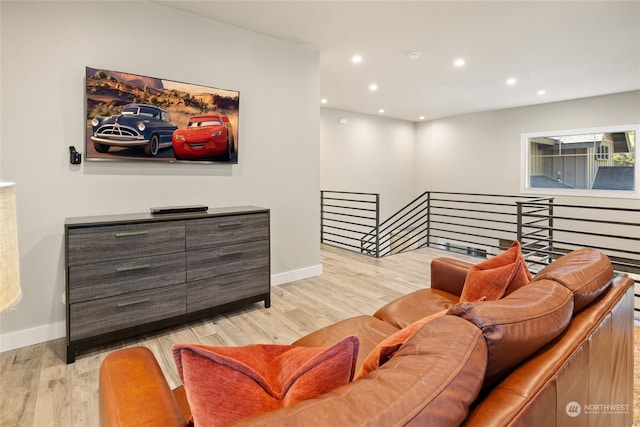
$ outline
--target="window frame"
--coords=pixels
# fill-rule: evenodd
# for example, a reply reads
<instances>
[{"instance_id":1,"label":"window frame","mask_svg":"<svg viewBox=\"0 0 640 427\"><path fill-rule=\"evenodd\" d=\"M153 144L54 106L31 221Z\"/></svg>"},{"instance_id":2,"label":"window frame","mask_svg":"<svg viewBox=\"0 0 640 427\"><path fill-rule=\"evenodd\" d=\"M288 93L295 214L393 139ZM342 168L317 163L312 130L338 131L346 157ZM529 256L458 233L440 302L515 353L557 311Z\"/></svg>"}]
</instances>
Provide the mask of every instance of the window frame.
<instances>
[{"instance_id":1,"label":"window frame","mask_svg":"<svg viewBox=\"0 0 640 427\"><path fill-rule=\"evenodd\" d=\"M569 129L556 131L548 131L525 133L521 133L521 166L520 189L522 194L553 195L564 195L594 197L621 198L640 198L640 176L638 156L639 152L640 124L607 126L588 128ZM635 137L634 186L634 190L602 190L586 189L539 187L532 187L530 173L530 138L553 137L557 137L597 133L627 132L629 131L635 132ZM609 156L613 157L614 154L610 149Z\"/></svg>"}]
</instances>

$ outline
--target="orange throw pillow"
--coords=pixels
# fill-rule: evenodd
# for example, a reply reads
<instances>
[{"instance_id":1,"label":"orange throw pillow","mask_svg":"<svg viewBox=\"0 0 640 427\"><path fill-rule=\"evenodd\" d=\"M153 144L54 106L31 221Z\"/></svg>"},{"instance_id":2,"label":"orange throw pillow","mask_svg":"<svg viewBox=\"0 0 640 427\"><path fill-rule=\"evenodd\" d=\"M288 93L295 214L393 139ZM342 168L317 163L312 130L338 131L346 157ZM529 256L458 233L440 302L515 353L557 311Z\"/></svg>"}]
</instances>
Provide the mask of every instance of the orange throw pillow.
<instances>
[{"instance_id":1,"label":"orange throw pillow","mask_svg":"<svg viewBox=\"0 0 640 427\"><path fill-rule=\"evenodd\" d=\"M373 371L393 357L403 344L417 332L423 326L431 321L444 315L447 311L446 309L423 318L390 335L378 344L368 355L356 376L355 375L354 381Z\"/></svg>"},{"instance_id":2,"label":"orange throw pillow","mask_svg":"<svg viewBox=\"0 0 640 427\"><path fill-rule=\"evenodd\" d=\"M284 345L262 344L239 347L215 347L200 345L176 344L172 348L179 376L183 383L196 426L223 426L239 419L280 408L307 399L312 399L350 382L353 376L359 347L358 337L349 336L329 347L316 348Z\"/></svg>"},{"instance_id":3,"label":"orange throw pillow","mask_svg":"<svg viewBox=\"0 0 640 427\"><path fill-rule=\"evenodd\" d=\"M474 302L484 298L487 300L496 300L500 299L528 283L532 278L521 251L521 247L519 241L515 241L510 249L498 255L471 267L467 274L460 298L460 302Z\"/></svg>"}]
</instances>

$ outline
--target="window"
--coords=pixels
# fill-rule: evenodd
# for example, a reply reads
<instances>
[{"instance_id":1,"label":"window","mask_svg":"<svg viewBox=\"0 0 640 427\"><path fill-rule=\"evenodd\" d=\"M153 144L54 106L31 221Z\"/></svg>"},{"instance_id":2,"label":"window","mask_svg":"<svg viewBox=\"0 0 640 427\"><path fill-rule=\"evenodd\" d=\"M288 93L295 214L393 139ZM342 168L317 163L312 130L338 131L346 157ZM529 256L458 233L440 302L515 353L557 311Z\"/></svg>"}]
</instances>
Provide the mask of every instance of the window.
<instances>
[{"instance_id":1,"label":"window","mask_svg":"<svg viewBox=\"0 0 640 427\"><path fill-rule=\"evenodd\" d=\"M639 125L612 127L523 134L521 138L523 157L522 191L541 194L559 194L588 195L612 197L638 197L640 193L640 177L636 170L637 136L640 129Z\"/></svg>"},{"instance_id":2,"label":"window","mask_svg":"<svg viewBox=\"0 0 640 427\"><path fill-rule=\"evenodd\" d=\"M595 159L597 160L601 160L605 161L610 159L609 156L609 146L607 145L600 145L596 147Z\"/></svg>"}]
</instances>

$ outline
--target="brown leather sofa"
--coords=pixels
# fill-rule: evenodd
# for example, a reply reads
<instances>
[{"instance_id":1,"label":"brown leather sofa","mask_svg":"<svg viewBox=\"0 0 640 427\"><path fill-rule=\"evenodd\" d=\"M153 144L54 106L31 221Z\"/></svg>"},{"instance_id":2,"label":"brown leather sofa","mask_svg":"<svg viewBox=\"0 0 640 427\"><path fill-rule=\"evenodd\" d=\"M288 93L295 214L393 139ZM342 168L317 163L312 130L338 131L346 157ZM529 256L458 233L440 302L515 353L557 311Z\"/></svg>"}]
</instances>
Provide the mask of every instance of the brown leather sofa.
<instances>
[{"instance_id":1,"label":"brown leather sofa","mask_svg":"<svg viewBox=\"0 0 640 427\"><path fill-rule=\"evenodd\" d=\"M447 258L434 259L431 269L431 287L404 296L384 306L372 316L357 316L326 327L298 340L293 344L305 346L326 346L348 335L357 335L360 341L359 366L370 351L387 336L425 316L446 309L447 314L428 323L407 340L390 360L365 376L322 396L235 422L234 426L401 426L540 426L631 425L633 414L633 281L626 277L614 277L609 259L594 249L582 249L564 256L543 269L526 285L501 300L466 303L458 301L470 264ZM137 347L108 354L101 367L99 391L101 426L186 426L190 415L183 387L171 391L154 357L148 349Z\"/></svg>"}]
</instances>

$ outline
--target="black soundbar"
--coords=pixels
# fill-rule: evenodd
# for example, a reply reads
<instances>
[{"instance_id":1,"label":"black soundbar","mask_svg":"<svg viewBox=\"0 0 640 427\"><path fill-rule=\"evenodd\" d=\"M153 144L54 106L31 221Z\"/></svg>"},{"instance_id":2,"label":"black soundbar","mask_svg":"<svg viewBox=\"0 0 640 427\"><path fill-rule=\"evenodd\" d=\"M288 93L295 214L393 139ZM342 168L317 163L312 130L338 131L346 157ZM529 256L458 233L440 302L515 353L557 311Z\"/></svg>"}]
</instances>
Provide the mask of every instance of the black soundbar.
<instances>
[{"instance_id":1,"label":"black soundbar","mask_svg":"<svg viewBox=\"0 0 640 427\"><path fill-rule=\"evenodd\" d=\"M185 206L178 206L156 207L150 207L151 214L157 215L158 214L168 214L183 213L200 212L204 212L208 210L208 206L200 205L189 205Z\"/></svg>"}]
</instances>

